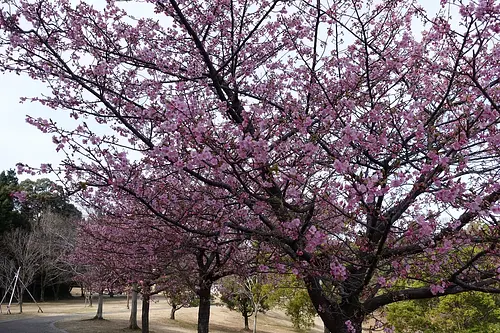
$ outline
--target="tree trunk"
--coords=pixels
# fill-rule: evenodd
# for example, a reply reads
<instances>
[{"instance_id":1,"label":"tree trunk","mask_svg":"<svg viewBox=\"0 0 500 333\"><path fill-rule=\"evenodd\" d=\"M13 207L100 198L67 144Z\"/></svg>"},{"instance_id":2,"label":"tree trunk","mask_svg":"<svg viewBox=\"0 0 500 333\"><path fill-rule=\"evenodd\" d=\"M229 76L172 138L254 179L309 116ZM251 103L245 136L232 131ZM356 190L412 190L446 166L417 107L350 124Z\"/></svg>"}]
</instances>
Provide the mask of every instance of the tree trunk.
<instances>
[{"instance_id":1,"label":"tree trunk","mask_svg":"<svg viewBox=\"0 0 500 333\"><path fill-rule=\"evenodd\" d=\"M244 319L244 326L245 328L243 329L248 330L249 330L249 318L248 313L244 313L243 315Z\"/></svg>"},{"instance_id":2,"label":"tree trunk","mask_svg":"<svg viewBox=\"0 0 500 333\"><path fill-rule=\"evenodd\" d=\"M55 285L55 289L54 300L57 300L55 301L59 300L60 288L60 283L58 283Z\"/></svg>"},{"instance_id":3,"label":"tree trunk","mask_svg":"<svg viewBox=\"0 0 500 333\"><path fill-rule=\"evenodd\" d=\"M210 295L212 282L203 281L200 285L200 289L198 291L199 300L200 300L198 315L198 333L209 333L210 305Z\"/></svg>"},{"instance_id":4,"label":"tree trunk","mask_svg":"<svg viewBox=\"0 0 500 333\"><path fill-rule=\"evenodd\" d=\"M351 309L346 309L346 312L342 312L342 308L339 308L336 314L328 318L328 322L325 323L325 318L321 318L324 322L324 333L328 333L332 332L337 333L362 333L362 324L364 320L364 316L356 315L352 314ZM351 312L351 315L346 315L347 311Z\"/></svg>"},{"instance_id":5,"label":"tree trunk","mask_svg":"<svg viewBox=\"0 0 500 333\"><path fill-rule=\"evenodd\" d=\"M54 299L55 300L57 300L56 291L54 283L51 287Z\"/></svg>"},{"instance_id":6,"label":"tree trunk","mask_svg":"<svg viewBox=\"0 0 500 333\"><path fill-rule=\"evenodd\" d=\"M40 301L43 302L45 301L44 297L45 293L45 287L42 285L41 284L40 291Z\"/></svg>"},{"instance_id":7,"label":"tree trunk","mask_svg":"<svg viewBox=\"0 0 500 333\"><path fill-rule=\"evenodd\" d=\"M103 290L100 290L98 294L98 305L97 312L94 318L95 319L102 320L103 318Z\"/></svg>"},{"instance_id":8,"label":"tree trunk","mask_svg":"<svg viewBox=\"0 0 500 333\"><path fill-rule=\"evenodd\" d=\"M33 283L32 286L32 292L31 293L33 296L36 295L36 283Z\"/></svg>"},{"instance_id":9,"label":"tree trunk","mask_svg":"<svg viewBox=\"0 0 500 333\"><path fill-rule=\"evenodd\" d=\"M170 318L171 320L175 320L175 313L177 310L177 308L175 304L172 304L172 306L170 314Z\"/></svg>"},{"instance_id":10,"label":"tree trunk","mask_svg":"<svg viewBox=\"0 0 500 333\"><path fill-rule=\"evenodd\" d=\"M258 309L256 305L254 305L254 316L253 329L253 333L256 333L257 331L257 319Z\"/></svg>"},{"instance_id":11,"label":"tree trunk","mask_svg":"<svg viewBox=\"0 0 500 333\"><path fill-rule=\"evenodd\" d=\"M23 303L24 287L22 286L20 286L19 291L19 300L18 298L19 306L19 313L23 313Z\"/></svg>"},{"instance_id":12,"label":"tree trunk","mask_svg":"<svg viewBox=\"0 0 500 333\"><path fill-rule=\"evenodd\" d=\"M45 286L45 275L42 269L40 277L40 302L44 302ZM33 290L33 295L35 295L35 293Z\"/></svg>"},{"instance_id":13,"label":"tree trunk","mask_svg":"<svg viewBox=\"0 0 500 333\"><path fill-rule=\"evenodd\" d=\"M143 294L142 303L142 328L141 332L144 333L149 333L149 313L150 299L150 295L146 293Z\"/></svg>"},{"instance_id":14,"label":"tree trunk","mask_svg":"<svg viewBox=\"0 0 500 333\"><path fill-rule=\"evenodd\" d=\"M362 324L364 320L364 316L357 296L342 300L340 304L331 302L325 295L318 277L305 275L304 280L305 284L312 303L316 309L325 326L325 332L344 333L362 333Z\"/></svg>"},{"instance_id":15,"label":"tree trunk","mask_svg":"<svg viewBox=\"0 0 500 333\"><path fill-rule=\"evenodd\" d=\"M134 287L131 292L132 294L131 308L130 315L129 324L128 328L131 329L138 329L139 327L137 321L137 313L138 297L138 293L136 288Z\"/></svg>"}]
</instances>

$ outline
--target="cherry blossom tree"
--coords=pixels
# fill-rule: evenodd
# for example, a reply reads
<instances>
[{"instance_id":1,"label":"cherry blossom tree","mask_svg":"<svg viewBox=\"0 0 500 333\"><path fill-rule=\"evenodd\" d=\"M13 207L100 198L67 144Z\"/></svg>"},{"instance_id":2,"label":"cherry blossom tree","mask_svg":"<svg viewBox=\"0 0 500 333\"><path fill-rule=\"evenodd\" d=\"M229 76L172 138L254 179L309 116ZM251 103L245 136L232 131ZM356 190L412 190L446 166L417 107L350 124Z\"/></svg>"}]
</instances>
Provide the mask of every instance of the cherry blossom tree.
<instances>
[{"instance_id":1,"label":"cherry blossom tree","mask_svg":"<svg viewBox=\"0 0 500 333\"><path fill-rule=\"evenodd\" d=\"M498 255L500 180L499 49L500 5L490 0L441 0L438 14L430 14L415 0L340 0L335 2L304 0L241 0L108 2L102 9L83 2L6 0L0 15L0 42L5 51L0 55L1 70L25 74L48 85L48 93L27 99L67 113L74 121L74 127L47 119L28 117L27 121L53 136L56 149L68 153L61 167L41 164L39 171L58 173L70 192L105 206L107 201L136 201L166 225L210 243L236 233L276 250L268 265L285 272L284 263L293 263L293 272L305 282L311 300L328 329L333 332L361 332L361 323L368 315L387 304L408 299L430 298L467 291L498 292L500 271ZM125 8L131 3L151 12L150 16L137 18ZM423 287L399 287L398 280L419 280ZM31 167L20 165L20 171L35 172ZM416 32L414 23L424 26Z\"/></svg>"},{"instance_id":2,"label":"cherry blossom tree","mask_svg":"<svg viewBox=\"0 0 500 333\"><path fill-rule=\"evenodd\" d=\"M104 294L105 289L112 289L115 285L117 281L117 276L111 271L101 266L95 266L85 262L75 266L75 275L74 280L77 281L83 285L88 295L85 300L87 306L87 299L91 308L93 304L92 298L95 291L98 295L98 304L95 316L92 318L95 320L103 320Z\"/></svg>"},{"instance_id":3,"label":"cherry blossom tree","mask_svg":"<svg viewBox=\"0 0 500 333\"><path fill-rule=\"evenodd\" d=\"M208 332L212 284L223 277L235 273L238 265L245 267L245 262L234 263L239 259L245 260L252 251L240 251L240 237L212 238L208 239L184 232L164 223L142 206L130 201L126 204L109 199L106 206L101 206L98 214L92 215L80 228L80 242L74 256L81 263L113 277L116 285L133 285L134 291L142 293L142 332L148 332L148 309L151 296L163 292L173 295L182 290L188 289L199 298L198 331ZM130 328L136 327L136 303L132 300Z\"/></svg>"},{"instance_id":4,"label":"cherry blossom tree","mask_svg":"<svg viewBox=\"0 0 500 333\"><path fill-rule=\"evenodd\" d=\"M142 293L142 332L149 333L149 305L151 296L161 292L165 289L165 272L167 272L169 256L164 254L158 257L164 244L161 239L164 234L155 230L154 225L145 219L125 219L121 216L107 215L94 215L81 224L79 232L79 243L73 255L75 259L83 268L83 277L92 286L97 289L101 300L104 289L122 288L132 284L134 294L130 319L130 328L138 328L137 321L137 292ZM102 319L102 312L97 311L96 319Z\"/></svg>"}]
</instances>

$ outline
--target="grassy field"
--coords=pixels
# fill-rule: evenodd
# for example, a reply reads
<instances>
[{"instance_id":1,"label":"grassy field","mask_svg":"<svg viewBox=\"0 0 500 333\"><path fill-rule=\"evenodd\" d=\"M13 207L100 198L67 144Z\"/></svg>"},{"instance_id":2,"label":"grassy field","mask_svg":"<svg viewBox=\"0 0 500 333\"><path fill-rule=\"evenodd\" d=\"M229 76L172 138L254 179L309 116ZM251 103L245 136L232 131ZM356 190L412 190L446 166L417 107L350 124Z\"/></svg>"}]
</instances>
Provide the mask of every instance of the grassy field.
<instances>
[{"instance_id":1,"label":"grassy field","mask_svg":"<svg viewBox=\"0 0 500 333\"><path fill-rule=\"evenodd\" d=\"M71 315L67 319L57 322L56 326L70 333L114 333L131 332L127 329L129 312L126 307L126 299L123 295L111 298L105 297L103 310L105 320L91 320L97 309L97 301L95 297L93 307L86 307L82 298L76 297L71 300L41 303L40 305L44 313L38 313L36 305L32 303L24 303L23 308L23 314L18 314L19 309L17 305L11 307L12 314L5 315L6 307L2 306L3 314L0 315L0 320L6 320L36 316ZM177 311L175 321L169 319L170 307L163 297L157 296L150 306L150 331L156 333L196 333L197 308L188 308ZM239 313L231 311L224 307L213 305L211 309L210 332L217 333L230 333L243 332L243 318ZM258 316L257 325L258 333L285 333L294 331L290 321L282 311L274 310ZM318 319L315 327L310 330L311 333L323 333L321 321ZM139 327L141 317L139 304L138 319ZM250 327L254 324L250 318Z\"/></svg>"}]
</instances>

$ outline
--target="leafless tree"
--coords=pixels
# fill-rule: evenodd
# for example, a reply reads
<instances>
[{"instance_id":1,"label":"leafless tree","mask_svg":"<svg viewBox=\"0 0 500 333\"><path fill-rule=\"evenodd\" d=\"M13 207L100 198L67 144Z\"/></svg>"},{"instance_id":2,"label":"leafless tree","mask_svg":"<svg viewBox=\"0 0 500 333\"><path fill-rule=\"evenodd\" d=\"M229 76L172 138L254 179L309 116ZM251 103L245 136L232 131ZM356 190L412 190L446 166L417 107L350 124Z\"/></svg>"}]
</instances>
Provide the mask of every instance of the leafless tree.
<instances>
[{"instance_id":1,"label":"leafless tree","mask_svg":"<svg viewBox=\"0 0 500 333\"><path fill-rule=\"evenodd\" d=\"M10 282L14 277L18 268L21 267L19 274L19 279L23 282L17 284L15 291L14 289L15 296L19 301L19 312L22 313L22 301L26 286L28 286L33 282L36 275L39 271L43 250L36 233L21 229L16 229L11 231L4 233L2 237L2 242L3 246L0 250L0 258L4 258L0 262L0 272L5 289L8 289Z\"/></svg>"},{"instance_id":2,"label":"leafless tree","mask_svg":"<svg viewBox=\"0 0 500 333\"><path fill-rule=\"evenodd\" d=\"M74 221L69 220L49 211L45 211L39 220L38 225L33 229L34 234L39 240L41 246L40 277L41 286L40 295L40 300L44 301L44 290L48 287L53 286L54 295L57 299L58 291L58 287L60 283L70 281L73 274L72 263L67 259L73 249L75 238L75 230Z\"/></svg>"}]
</instances>

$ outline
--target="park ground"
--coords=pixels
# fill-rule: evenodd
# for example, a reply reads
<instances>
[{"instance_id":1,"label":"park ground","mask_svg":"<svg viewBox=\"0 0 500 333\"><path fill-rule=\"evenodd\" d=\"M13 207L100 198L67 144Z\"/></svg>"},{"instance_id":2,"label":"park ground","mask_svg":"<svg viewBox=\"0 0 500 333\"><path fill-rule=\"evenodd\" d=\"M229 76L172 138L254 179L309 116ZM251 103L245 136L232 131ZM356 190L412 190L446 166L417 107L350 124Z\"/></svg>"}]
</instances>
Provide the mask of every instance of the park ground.
<instances>
[{"instance_id":1,"label":"park ground","mask_svg":"<svg viewBox=\"0 0 500 333\"><path fill-rule=\"evenodd\" d=\"M0 321L25 318L30 318L38 316L67 316L66 318L55 323L55 326L69 333L121 333L129 331L127 328L130 311L126 308L126 296L117 296L110 298L105 296L103 311L105 320L91 320L97 309L97 300L95 296L93 307L85 306L83 298L75 297L74 299L54 302L45 302L40 304L44 313L38 313L36 304L30 303L23 303L23 314L18 314L19 306L12 304L12 314L5 314L5 303L2 307L3 312L0 316ZM196 333L197 308L185 308L176 312L176 320L170 320L169 317L171 308L162 296L157 296L152 303L150 309L150 333ZM223 306L213 305L211 309L210 332L215 333L230 333L243 332L243 318L239 313L229 310ZM272 310L263 315L259 313L257 323L257 332L262 333L286 333L295 331L290 321L281 310ZM313 333L323 333L321 320L317 319L316 324L309 332ZM140 326L140 305L139 303L138 318L138 323ZM250 325L252 328L253 322L250 318Z\"/></svg>"}]
</instances>

